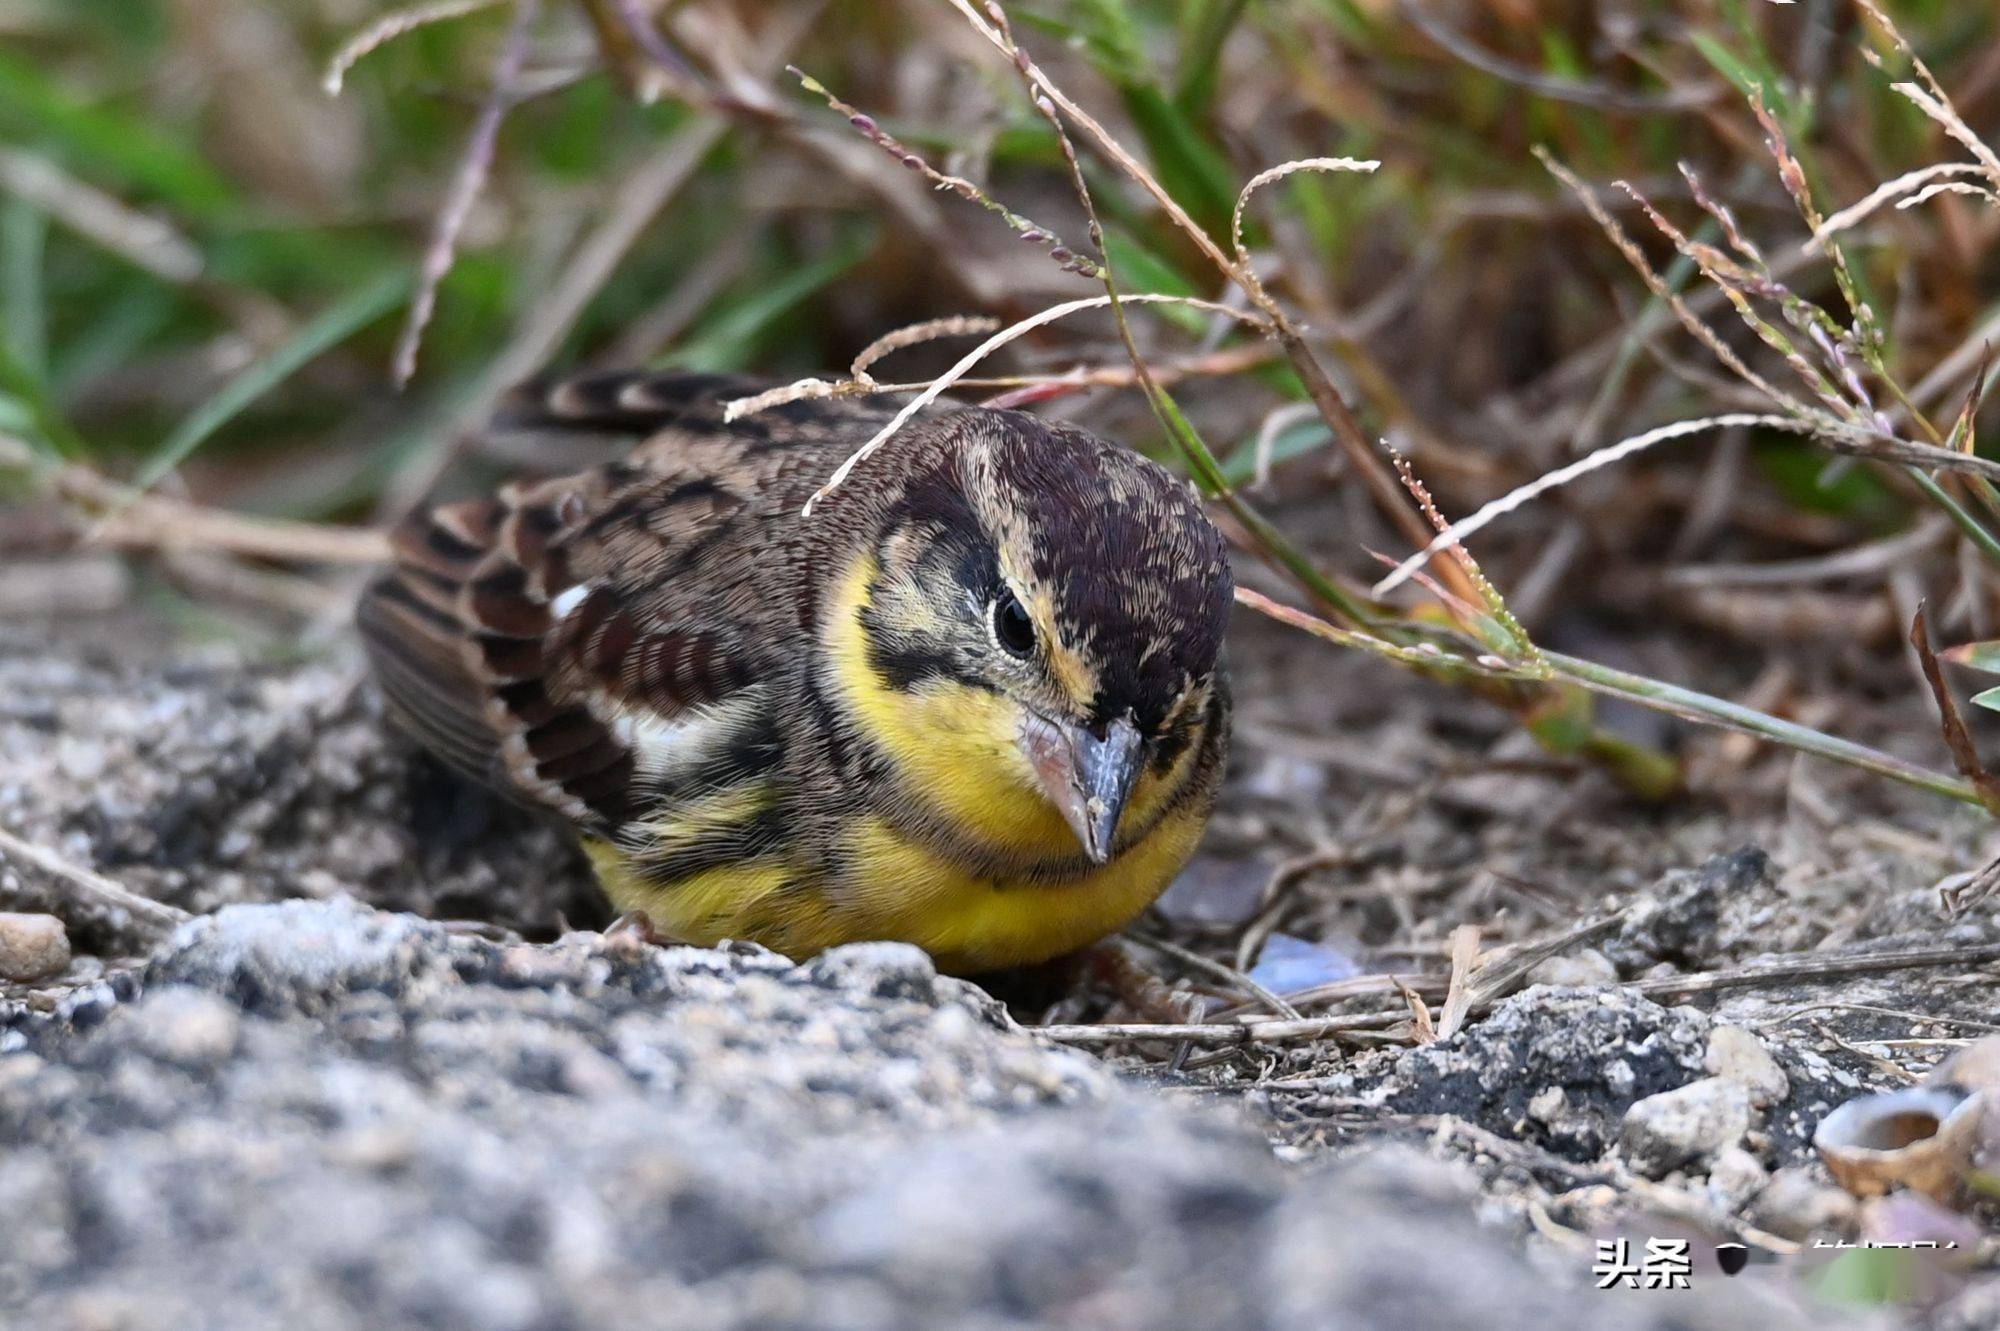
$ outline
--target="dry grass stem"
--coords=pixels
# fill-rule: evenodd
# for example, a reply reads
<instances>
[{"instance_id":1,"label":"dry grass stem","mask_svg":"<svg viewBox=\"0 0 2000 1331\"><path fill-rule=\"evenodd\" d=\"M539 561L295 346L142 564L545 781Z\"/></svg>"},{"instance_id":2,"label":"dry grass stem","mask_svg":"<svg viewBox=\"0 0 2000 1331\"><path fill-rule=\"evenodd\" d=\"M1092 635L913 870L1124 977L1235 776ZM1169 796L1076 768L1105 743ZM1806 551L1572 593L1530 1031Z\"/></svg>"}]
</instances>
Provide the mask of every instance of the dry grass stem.
<instances>
[{"instance_id":1,"label":"dry grass stem","mask_svg":"<svg viewBox=\"0 0 2000 1331\"><path fill-rule=\"evenodd\" d=\"M1099 276L1096 263L1079 254L1052 231L1013 211L971 180L939 170L919 154L883 129L873 117L837 97L816 79L795 67L787 67L805 89L821 97L830 108L845 117L861 136L903 166L923 176L935 189L950 192L1000 217L1023 240L1047 248L1050 257L1066 270L1088 278Z\"/></svg>"},{"instance_id":2,"label":"dry grass stem","mask_svg":"<svg viewBox=\"0 0 2000 1331\"><path fill-rule=\"evenodd\" d=\"M137 922L162 931L172 928L193 917L184 910L137 894L111 879L75 864L55 852L33 844L4 829L0 829L0 854L29 865L67 884L95 905L124 912Z\"/></svg>"},{"instance_id":3,"label":"dry grass stem","mask_svg":"<svg viewBox=\"0 0 2000 1331\"><path fill-rule=\"evenodd\" d=\"M1473 924L1462 924L1453 929L1450 940L1450 972L1446 997L1438 1025L1438 1038L1448 1038L1457 1032L1464 1023L1473 995L1469 981L1477 965L1480 952L1480 927Z\"/></svg>"},{"instance_id":4,"label":"dry grass stem","mask_svg":"<svg viewBox=\"0 0 2000 1331\"><path fill-rule=\"evenodd\" d=\"M1689 333L1725 366L1772 401L1801 414L1810 410L1803 402L1782 391L1751 369L1726 342L1691 309L1685 298L1671 288L1654 270L1645 256L1585 183L1539 144L1534 154L1578 199L1587 213L1636 271L1655 298L1672 311Z\"/></svg>"},{"instance_id":5,"label":"dry grass stem","mask_svg":"<svg viewBox=\"0 0 2000 1331\"><path fill-rule=\"evenodd\" d=\"M198 280L205 266L201 250L165 219L133 209L115 197L75 177L42 156L0 146L0 190L17 196L40 208L78 234L166 282L181 284Z\"/></svg>"},{"instance_id":6,"label":"dry grass stem","mask_svg":"<svg viewBox=\"0 0 2000 1331\"><path fill-rule=\"evenodd\" d=\"M1301 172L1340 173L1371 173L1380 169L1380 162L1349 157L1320 157L1292 160L1259 172L1239 192L1231 214L1230 233L1238 268L1246 282L1262 290L1261 282L1256 278L1244 240L1243 231L1244 215L1252 196L1264 186Z\"/></svg>"},{"instance_id":7,"label":"dry grass stem","mask_svg":"<svg viewBox=\"0 0 2000 1331\"><path fill-rule=\"evenodd\" d=\"M506 0L435 0L431 3L414 5L382 15L345 41L328 61L322 77L322 86L327 95L337 97L343 93L346 77L360 60L397 38L428 25L448 21L497 6Z\"/></svg>"},{"instance_id":8,"label":"dry grass stem","mask_svg":"<svg viewBox=\"0 0 2000 1331\"><path fill-rule=\"evenodd\" d=\"M1915 207L1944 194L1964 195L1974 197L1990 205L2000 206L2000 195L1991 189L1963 181L1947 181L1929 185L1915 195L1898 203L1898 209L1907 209Z\"/></svg>"},{"instance_id":9,"label":"dry grass stem","mask_svg":"<svg viewBox=\"0 0 2000 1331\"><path fill-rule=\"evenodd\" d=\"M1296 1020L1301 1015L1287 1000L1254 979L1246 972L1187 948L1169 939L1146 934L1131 934L1134 940L1228 986L1250 995L1278 1017Z\"/></svg>"},{"instance_id":10,"label":"dry grass stem","mask_svg":"<svg viewBox=\"0 0 2000 1331\"><path fill-rule=\"evenodd\" d=\"M873 383L870 368L888 355L903 349L938 339L991 333L1003 326L1001 320L988 316L972 316L958 315L929 320L891 331L868 344L852 361L849 368L849 377L858 383Z\"/></svg>"},{"instance_id":11,"label":"dry grass stem","mask_svg":"<svg viewBox=\"0 0 2000 1331\"><path fill-rule=\"evenodd\" d=\"M1255 440L1252 488L1262 491L1269 489L1276 444L1283 431L1318 417L1316 405L1306 402L1292 402L1277 408L1268 413L1260 423Z\"/></svg>"},{"instance_id":12,"label":"dry grass stem","mask_svg":"<svg viewBox=\"0 0 2000 1331\"><path fill-rule=\"evenodd\" d=\"M1429 641L1407 646L1370 634L1340 627L1309 613L1277 602L1257 591L1239 586L1234 591L1234 601L1272 619L1342 647L1366 651L1425 671L1449 670L1496 679L1537 681L1546 679L1547 671L1489 655L1471 657L1449 653Z\"/></svg>"},{"instance_id":13,"label":"dry grass stem","mask_svg":"<svg viewBox=\"0 0 2000 1331\"><path fill-rule=\"evenodd\" d=\"M362 565L380 563L388 554L387 536L375 530L249 516L138 491L79 464L61 464L40 472L38 479L52 495L96 520L85 535L91 543L121 548L210 550L287 563ZM30 470L37 467L37 456L25 442L0 435L0 470Z\"/></svg>"},{"instance_id":14,"label":"dry grass stem","mask_svg":"<svg viewBox=\"0 0 2000 1331\"><path fill-rule=\"evenodd\" d=\"M845 460L807 502L802 513L807 516L825 496L844 482L854 469L902 429L904 425L994 351L1034 330L1083 310L1109 307L1114 302L1111 296L1093 296L1057 304L994 333L904 405L893 419ZM1139 304L1170 304L1210 311L1261 329L1267 326L1260 316L1203 299L1160 293L1121 296L1123 302ZM738 419L745 413L734 403L735 412L726 419Z\"/></svg>"},{"instance_id":15,"label":"dry grass stem","mask_svg":"<svg viewBox=\"0 0 2000 1331\"><path fill-rule=\"evenodd\" d=\"M1800 248L1802 254L1813 256L1820 254L1830 238L1851 229L1891 202L1900 200L1897 207L1909 207L1913 201L1904 197L1940 179L1981 173L1982 168L1974 163L1949 162L1930 165L1898 176L1880 185L1855 203L1825 218Z\"/></svg>"},{"instance_id":16,"label":"dry grass stem","mask_svg":"<svg viewBox=\"0 0 2000 1331\"><path fill-rule=\"evenodd\" d=\"M1941 729L1957 770L1978 792L1989 812L2000 814L2000 782L1987 769L1956 705L1929 637L1925 605L1919 603L1911 623L1909 640L1917 655L1923 677L1938 710Z\"/></svg>"},{"instance_id":17,"label":"dry grass stem","mask_svg":"<svg viewBox=\"0 0 2000 1331\"><path fill-rule=\"evenodd\" d=\"M1444 528L1421 550L1403 561L1370 588L1372 596L1382 598L1411 579L1435 554L1461 543L1463 539L1533 500L1593 472L1618 463L1660 443L1705 431L1738 427L1764 427L1798 433L1809 429L1791 417L1760 413L1731 413L1661 426L1606 447L1548 473L1481 507L1473 514Z\"/></svg>"},{"instance_id":18,"label":"dry grass stem","mask_svg":"<svg viewBox=\"0 0 2000 1331\"><path fill-rule=\"evenodd\" d=\"M1542 97L1608 111L1641 112L1694 108L1716 99L1725 89L1718 83L1682 84L1655 94L1631 92L1588 81L1558 76L1495 54L1449 25L1427 0L1398 0L1398 11L1431 40L1464 63L1494 77L1529 90Z\"/></svg>"}]
</instances>

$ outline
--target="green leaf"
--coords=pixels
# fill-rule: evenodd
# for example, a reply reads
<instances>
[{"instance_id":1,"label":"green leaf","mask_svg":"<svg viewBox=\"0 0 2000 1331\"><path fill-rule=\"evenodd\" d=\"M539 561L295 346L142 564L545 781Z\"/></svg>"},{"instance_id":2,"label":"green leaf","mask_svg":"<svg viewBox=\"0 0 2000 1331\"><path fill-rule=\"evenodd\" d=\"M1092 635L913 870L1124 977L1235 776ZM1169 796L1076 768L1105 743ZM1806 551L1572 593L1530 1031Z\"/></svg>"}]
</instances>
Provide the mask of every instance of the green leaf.
<instances>
[{"instance_id":1,"label":"green leaf","mask_svg":"<svg viewBox=\"0 0 2000 1331\"><path fill-rule=\"evenodd\" d=\"M20 439L32 432L35 424L32 413L25 403L14 397L0 392L0 435L10 435Z\"/></svg>"},{"instance_id":2,"label":"green leaf","mask_svg":"<svg viewBox=\"0 0 2000 1331\"><path fill-rule=\"evenodd\" d=\"M1093 61L1106 76L1120 83L1152 81L1138 24L1124 0L1081 0L1081 7L1088 22L1087 34L1093 53Z\"/></svg>"},{"instance_id":3,"label":"green leaf","mask_svg":"<svg viewBox=\"0 0 2000 1331\"><path fill-rule=\"evenodd\" d=\"M300 327L285 343L249 364L194 409L151 455L133 483L141 490L152 486L240 413L307 364L391 310L405 298L412 282L407 272L391 272L354 291Z\"/></svg>"},{"instance_id":4,"label":"green leaf","mask_svg":"<svg viewBox=\"0 0 2000 1331\"><path fill-rule=\"evenodd\" d=\"M1204 133L1190 111L1164 90L1146 58L1142 32L1125 0L1081 0L1079 18L1067 39L1078 43L1096 71L1118 87L1123 104L1138 130L1161 184L1204 228L1217 235L1225 225L1236 196L1237 178L1225 156ZM1041 25L1052 30L1064 27L1058 20L1044 18Z\"/></svg>"},{"instance_id":5,"label":"green leaf","mask_svg":"<svg viewBox=\"0 0 2000 1331\"><path fill-rule=\"evenodd\" d=\"M1904 503L1877 475L1852 465L1829 469L1826 454L1811 445L1791 439L1761 439L1752 447L1757 469L1791 506L1809 512L1827 513L1891 529L1902 524Z\"/></svg>"},{"instance_id":6,"label":"green leaf","mask_svg":"<svg viewBox=\"0 0 2000 1331\"><path fill-rule=\"evenodd\" d=\"M1969 700L1972 704L1988 710L2000 711L2000 687L1990 688L1972 696Z\"/></svg>"},{"instance_id":7,"label":"green leaf","mask_svg":"<svg viewBox=\"0 0 2000 1331\"><path fill-rule=\"evenodd\" d=\"M64 341L51 366L51 395L65 399L72 390L123 364L171 321L177 306L175 293L147 277L126 282L118 296L96 307L91 322Z\"/></svg>"},{"instance_id":8,"label":"green leaf","mask_svg":"<svg viewBox=\"0 0 2000 1331\"><path fill-rule=\"evenodd\" d=\"M1962 644L1938 653L1941 659L1966 668L1989 674L2000 674L2000 640L1988 640Z\"/></svg>"},{"instance_id":9,"label":"green leaf","mask_svg":"<svg viewBox=\"0 0 2000 1331\"><path fill-rule=\"evenodd\" d=\"M1884 1248L1861 1248L1843 1252L1808 1280L1809 1287L1822 1298L1834 1303L1878 1306L1906 1302L1915 1291L1919 1273L1913 1251Z\"/></svg>"},{"instance_id":10,"label":"green leaf","mask_svg":"<svg viewBox=\"0 0 2000 1331\"><path fill-rule=\"evenodd\" d=\"M46 454L72 458L80 456L86 451L82 441L49 397L40 378L21 364L5 340L0 338L0 391L14 400L19 414L25 417L27 442Z\"/></svg>"}]
</instances>

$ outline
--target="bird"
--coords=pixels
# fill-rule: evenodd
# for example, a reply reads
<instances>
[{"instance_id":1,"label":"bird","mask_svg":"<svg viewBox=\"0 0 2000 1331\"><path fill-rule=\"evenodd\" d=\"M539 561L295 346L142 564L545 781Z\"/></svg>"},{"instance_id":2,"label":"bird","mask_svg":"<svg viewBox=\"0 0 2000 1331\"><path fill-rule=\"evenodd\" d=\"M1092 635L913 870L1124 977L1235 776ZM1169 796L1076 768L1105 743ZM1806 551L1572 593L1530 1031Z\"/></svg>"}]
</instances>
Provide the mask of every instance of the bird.
<instances>
[{"instance_id":1,"label":"bird","mask_svg":"<svg viewBox=\"0 0 2000 1331\"><path fill-rule=\"evenodd\" d=\"M729 405L765 387L737 376L635 371L582 374L516 390L491 420L489 436L602 459L566 474L522 476L486 495L428 506L394 531L391 556L359 600L357 624L391 719L449 767L573 828L611 905L677 943L755 942L797 960L850 941L894 940L922 947L946 973L974 975L1072 956L1127 925L1160 895L1197 848L1224 771L1231 705L1222 645L1233 593L1226 543L1190 484L1156 462L1080 429L1017 410L930 402L810 505L839 464L890 423L906 399L878 393L785 400L730 420Z\"/></svg>"}]
</instances>

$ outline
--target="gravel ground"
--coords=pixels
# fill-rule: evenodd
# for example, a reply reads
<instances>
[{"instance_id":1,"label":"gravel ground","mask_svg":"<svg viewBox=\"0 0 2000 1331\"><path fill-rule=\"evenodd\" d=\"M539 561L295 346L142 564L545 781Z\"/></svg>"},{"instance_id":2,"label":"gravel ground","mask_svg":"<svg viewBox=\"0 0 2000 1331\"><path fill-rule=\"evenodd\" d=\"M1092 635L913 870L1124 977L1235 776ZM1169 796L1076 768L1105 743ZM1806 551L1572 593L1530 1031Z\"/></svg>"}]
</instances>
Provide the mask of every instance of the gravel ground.
<instances>
[{"instance_id":1,"label":"gravel ground","mask_svg":"<svg viewBox=\"0 0 2000 1331\"><path fill-rule=\"evenodd\" d=\"M1646 867L1713 840L1716 813L1574 821L1535 852L1546 827L1485 797L1338 804L1341 775L1304 781L1275 750L1248 739L1210 853L1175 895L1185 909L1242 895L1227 866L1288 797L1372 821L1356 856L1297 889L1271 921L1371 966L1429 965L1441 920L1353 914L1434 890L1446 855L1547 875L1631 841L1631 861L1571 903L1567 921L1617 906L1617 926L1433 1044L1387 1027L1370 1040L1243 1051L1174 1072L1144 1047L1099 1060L1032 1037L978 987L936 977L920 954L889 944L842 950L801 968L758 950L664 949L562 926L604 922L586 873L561 837L453 781L383 732L374 698L347 662L249 666L225 656L135 661L131 651L0 629L0 828L197 918L171 931L0 854L0 923L30 977L0 986L0 1326L85 1331L266 1327L1419 1327L1841 1327L1803 1288L1814 1239L1852 1236L1856 1209L1811 1159L1810 1129L1833 1104L1903 1076L1875 1037L1923 1032L1908 1017L1984 1014L1992 979L1981 966L1729 990L1681 1007L1603 985L1753 963L1769 951L1992 944L1990 922L1941 923L1921 868L1856 887L1888 845L1862 818L1802 852L1790 822L1739 821L1777 846ZM1695 1255L1691 1292L1592 1289L1595 1243L1683 1237ZM1723 1279L1712 1245L1741 1235L1809 1246L1795 1259ZM1552 905L1541 887L1492 911L1501 938L1547 931ZM1986 1286L1955 1279L1938 1297L1937 1325L1979 1325ZM1188 927L1189 944L1226 950L1241 920ZM1484 886L1440 904L1477 916Z\"/></svg>"},{"instance_id":2,"label":"gravel ground","mask_svg":"<svg viewBox=\"0 0 2000 1331\"><path fill-rule=\"evenodd\" d=\"M1772 1286L1703 1282L1691 1293L1602 1294L1587 1288L1585 1264L1537 1270L1504 1225L1481 1227L1472 1176L1404 1152L1377 1153L1333 1167L1283 1164L1251 1121L1176 1104L1021 1032L976 988L936 976L920 952L887 943L841 949L803 967L756 950L663 949L582 932L550 945L493 942L344 901L232 907L183 927L136 971L71 992L52 1012L15 1011L0 1052L0 1303L10 1328L124 1329L426 1327L535 1331L590 1327L1007 1328L1054 1327L1302 1328L1805 1327L1813 1321Z\"/></svg>"}]
</instances>

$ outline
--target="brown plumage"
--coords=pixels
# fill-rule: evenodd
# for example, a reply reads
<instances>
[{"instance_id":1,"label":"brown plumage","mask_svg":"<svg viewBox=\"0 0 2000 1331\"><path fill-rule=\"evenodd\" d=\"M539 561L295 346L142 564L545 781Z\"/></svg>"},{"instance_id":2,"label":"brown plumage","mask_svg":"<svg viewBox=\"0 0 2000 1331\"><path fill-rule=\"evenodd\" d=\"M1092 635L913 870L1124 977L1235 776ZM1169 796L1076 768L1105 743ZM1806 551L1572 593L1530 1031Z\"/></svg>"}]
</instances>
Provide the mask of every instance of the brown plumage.
<instances>
[{"instance_id":1,"label":"brown plumage","mask_svg":"<svg viewBox=\"0 0 2000 1331\"><path fill-rule=\"evenodd\" d=\"M359 623L394 712L423 743L461 771L577 825L614 902L693 942L747 936L797 954L858 937L905 937L961 970L1040 959L1107 933L1152 900L1192 849L1220 773L1228 706L1218 659L1231 588L1221 539L1185 486L1155 464L1077 431L1013 412L933 408L911 422L804 517L805 500L896 408L886 397L793 402L725 424L721 405L757 385L705 376L624 375L573 380L517 397L498 427L630 443L615 462L420 514L396 536L396 563L364 596Z\"/></svg>"}]
</instances>

